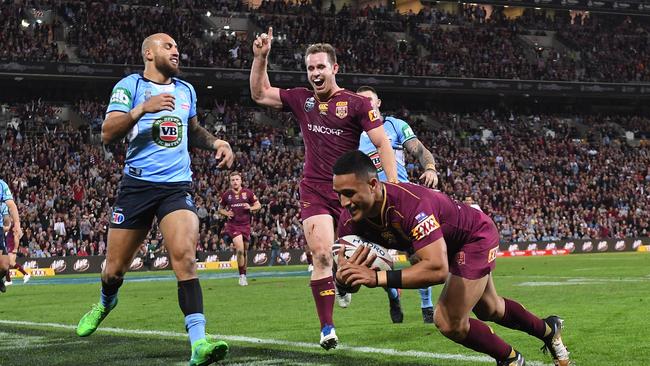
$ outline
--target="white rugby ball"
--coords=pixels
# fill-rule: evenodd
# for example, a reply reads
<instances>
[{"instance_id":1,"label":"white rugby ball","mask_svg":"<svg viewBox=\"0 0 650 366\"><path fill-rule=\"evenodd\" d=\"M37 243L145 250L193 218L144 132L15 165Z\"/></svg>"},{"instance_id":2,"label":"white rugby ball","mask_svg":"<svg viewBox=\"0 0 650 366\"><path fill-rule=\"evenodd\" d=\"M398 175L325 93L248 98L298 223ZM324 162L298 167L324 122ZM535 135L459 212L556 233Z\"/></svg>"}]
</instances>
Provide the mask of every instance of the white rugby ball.
<instances>
[{"instance_id":1,"label":"white rugby ball","mask_svg":"<svg viewBox=\"0 0 650 366\"><path fill-rule=\"evenodd\" d=\"M375 261L371 264L370 268L376 270L391 270L393 267L393 260L391 255L387 249L373 242L368 241L361 237L356 235L347 235L336 240L332 248L332 253L335 266L338 262L338 254L342 247L346 259L350 259L357 249L361 246L369 247L371 249L369 256L375 253L376 257Z\"/></svg>"}]
</instances>

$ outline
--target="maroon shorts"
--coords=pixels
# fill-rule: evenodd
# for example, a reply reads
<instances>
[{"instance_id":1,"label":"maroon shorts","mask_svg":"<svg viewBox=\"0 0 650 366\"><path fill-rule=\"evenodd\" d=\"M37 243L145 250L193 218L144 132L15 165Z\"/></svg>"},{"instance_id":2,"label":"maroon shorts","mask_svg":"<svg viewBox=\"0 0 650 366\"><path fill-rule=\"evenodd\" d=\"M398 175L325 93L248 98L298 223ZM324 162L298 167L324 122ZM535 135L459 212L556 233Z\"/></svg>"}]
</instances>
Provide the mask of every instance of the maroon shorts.
<instances>
[{"instance_id":1,"label":"maroon shorts","mask_svg":"<svg viewBox=\"0 0 650 366\"><path fill-rule=\"evenodd\" d=\"M493 221L486 215L481 212L481 220L472 236L472 238L468 243L463 245L457 253L450 253L448 259L450 272L454 275L472 280L480 279L493 271L495 267L498 248L499 248L499 235L496 227Z\"/></svg>"},{"instance_id":2,"label":"maroon shorts","mask_svg":"<svg viewBox=\"0 0 650 366\"><path fill-rule=\"evenodd\" d=\"M300 216L303 221L308 218L317 215L325 214L333 217L335 222L338 222L339 217L343 209L338 199L338 195L334 191L331 182L322 183L316 182L310 182L302 180L300 184L300 208L301 206Z\"/></svg>"},{"instance_id":3,"label":"maroon shorts","mask_svg":"<svg viewBox=\"0 0 650 366\"><path fill-rule=\"evenodd\" d=\"M250 225L235 225L228 223L225 224L224 232L233 239L237 236L242 235L243 241L250 242Z\"/></svg>"}]
</instances>

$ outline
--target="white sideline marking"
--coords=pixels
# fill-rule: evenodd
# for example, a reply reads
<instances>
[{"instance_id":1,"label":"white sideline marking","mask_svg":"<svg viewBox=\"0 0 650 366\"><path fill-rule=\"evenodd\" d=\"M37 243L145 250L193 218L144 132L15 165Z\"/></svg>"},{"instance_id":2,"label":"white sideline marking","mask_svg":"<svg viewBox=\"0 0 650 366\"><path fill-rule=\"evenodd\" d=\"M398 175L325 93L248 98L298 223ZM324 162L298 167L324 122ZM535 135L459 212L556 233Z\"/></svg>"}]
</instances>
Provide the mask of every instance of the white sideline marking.
<instances>
[{"instance_id":1,"label":"white sideline marking","mask_svg":"<svg viewBox=\"0 0 650 366\"><path fill-rule=\"evenodd\" d=\"M495 363L494 359L486 356L474 356L458 354L433 353L429 352L410 350L403 351L389 348L362 347L339 345L336 350L341 350L372 354L380 354L394 356L405 356L419 358L429 358L433 359L488 363ZM316 349L320 350L321 346L315 343L299 342L273 339L257 338L244 336L212 334L210 335L214 337L223 340L257 344L269 344L286 346L298 348ZM177 338L187 338L186 333L168 331L152 330L128 329L109 327L102 327L97 330L101 333L112 333L120 335L134 335L155 336ZM0 320L0 324L29 326L36 327L55 328L75 330L77 326L57 323L44 323L14 320ZM534 366L552 366L542 362L536 361L527 361L527 365Z\"/></svg>"}]
</instances>

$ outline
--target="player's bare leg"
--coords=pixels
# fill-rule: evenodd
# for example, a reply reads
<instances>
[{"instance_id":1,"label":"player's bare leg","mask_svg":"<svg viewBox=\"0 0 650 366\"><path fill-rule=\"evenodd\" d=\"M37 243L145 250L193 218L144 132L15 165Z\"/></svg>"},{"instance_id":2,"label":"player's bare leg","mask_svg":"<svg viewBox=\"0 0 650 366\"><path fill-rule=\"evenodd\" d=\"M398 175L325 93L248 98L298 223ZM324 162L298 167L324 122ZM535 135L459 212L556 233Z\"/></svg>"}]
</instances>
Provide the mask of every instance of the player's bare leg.
<instances>
[{"instance_id":1,"label":"player's bare leg","mask_svg":"<svg viewBox=\"0 0 650 366\"><path fill-rule=\"evenodd\" d=\"M178 299L179 305L185 317L185 324L192 348L192 356L189 365L202 365L224 359L228 350L227 344L223 342L210 342L206 339L205 328L206 321L203 312L203 300L202 291L197 274L196 263L196 244L198 240L199 222L197 215L193 211L183 209L174 211L164 216L160 222L160 227L164 240L165 245L170 255L172 266L178 281Z\"/></svg>"},{"instance_id":2,"label":"player's bare leg","mask_svg":"<svg viewBox=\"0 0 650 366\"><path fill-rule=\"evenodd\" d=\"M239 234L233 238L233 243L235 247L236 254L239 273L239 286L247 286L248 284L246 276L247 274L247 258L248 242L244 241L243 235Z\"/></svg>"},{"instance_id":3,"label":"player's bare leg","mask_svg":"<svg viewBox=\"0 0 650 366\"><path fill-rule=\"evenodd\" d=\"M527 310L520 304L513 300L504 298L498 295L491 274L489 278L485 292L474 308L474 312L479 319L494 322L508 328L523 331L543 341L545 347L551 354L556 365L565 366L570 365L569 354L561 339L563 320L556 316L550 316L544 319L538 317Z\"/></svg>"},{"instance_id":4,"label":"player's bare leg","mask_svg":"<svg viewBox=\"0 0 650 366\"><path fill-rule=\"evenodd\" d=\"M332 256L331 252L334 239L334 221L331 215L316 215L308 218L303 221L303 227L307 243L312 254L314 268L311 274L311 286L321 326L321 336L320 345L327 350L337 347L338 339L335 332L333 321L333 311L335 296L335 289L332 271Z\"/></svg>"},{"instance_id":5,"label":"player's bare leg","mask_svg":"<svg viewBox=\"0 0 650 366\"><path fill-rule=\"evenodd\" d=\"M100 323L117 304L117 293L123 282L124 276L133 260L140 246L148 233L149 229L124 229L110 228L108 232L107 246L106 263L101 275L102 289L99 303L93 306L91 310L83 316L78 325L77 330L77 334L82 337L91 335L97 328Z\"/></svg>"},{"instance_id":6,"label":"player's bare leg","mask_svg":"<svg viewBox=\"0 0 650 366\"><path fill-rule=\"evenodd\" d=\"M450 274L438 301L434 315L434 321L440 332L448 338L466 347L491 356L497 361L497 365L519 366L524 364L523 357L509 345L496 335L483 321L470 318L469 314L484 293L489 281L489 275L476 280L471 280Z\"/></svg>"}]
</instances>

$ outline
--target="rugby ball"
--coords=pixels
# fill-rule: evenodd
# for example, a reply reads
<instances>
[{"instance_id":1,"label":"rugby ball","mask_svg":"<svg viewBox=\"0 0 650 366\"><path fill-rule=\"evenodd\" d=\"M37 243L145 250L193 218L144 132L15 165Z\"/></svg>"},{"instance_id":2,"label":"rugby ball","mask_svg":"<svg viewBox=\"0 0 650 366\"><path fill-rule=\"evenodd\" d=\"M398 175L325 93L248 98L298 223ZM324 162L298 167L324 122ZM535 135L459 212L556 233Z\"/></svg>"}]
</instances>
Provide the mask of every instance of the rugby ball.
<instances>
[{"instance_id":1,"label":"rugby ball","mask_svg":"<svg viewBox=\"0 0 650 366\"><path fill-rule=\"evenodd\" d=\"M393 260L391 255L387 249L373 242L368 241L361 237L356 235L347 235L336 240L332 248L333 261L335 265L338 263L338 252L342 249L346 259L350 259L357 249L362 246L368 247L371 249L369 255L375 254L376 258L370 266L371 269L378 270L391 270L393 267Z\"/></svg>"}]
</instances>

